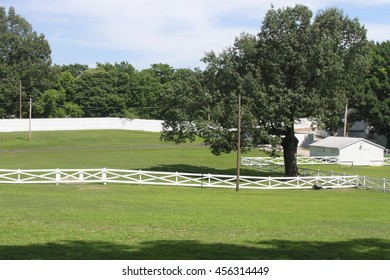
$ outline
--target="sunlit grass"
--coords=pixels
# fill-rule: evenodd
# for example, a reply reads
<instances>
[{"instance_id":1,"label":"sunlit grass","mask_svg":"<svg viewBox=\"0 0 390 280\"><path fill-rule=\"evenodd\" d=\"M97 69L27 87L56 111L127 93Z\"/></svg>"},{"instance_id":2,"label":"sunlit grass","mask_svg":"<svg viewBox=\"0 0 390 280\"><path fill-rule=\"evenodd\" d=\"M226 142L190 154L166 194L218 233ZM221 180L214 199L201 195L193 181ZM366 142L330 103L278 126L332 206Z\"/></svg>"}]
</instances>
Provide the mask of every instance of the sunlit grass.
<instances>
[{"instance_id":1,"label":"sunlit grass","mask_svg":"<svg viewBox=\"0 0 390 280\"><path fill-rule=\"evenodd\" d=\"M390 218L388 194L362 190L288 191L227 190L198 188L88 184L84 185L0 185L0 259L390 259ZM178 145L159 141L160 133L152 133L128 131L77 131L73 132L34 132L32 141L28 141L23 133L0 133L0 168L113 168L231 174L235 172L236 154L217 156L211 154L208 147L199 140L193 143ZM333 166L321 166L322 169L338 168L332 171L383 177L388 173L388 167L376 168ZM243 168L243 174L256 175L270 175L266 172ZM260 156L262 152L253 152L248 156Z\"/></svg>"},{"instance_id":2,"label":"sunlit grass","mask_svg":"<svg viewBox=\"0 0 390 280\"><path fill-rule=\"evenodd\" d=\"M2 186L0 190L1 217L0 222L0 259L188 259L368 259L390 259L390 252L388 195L364 190L332 191L265 191L243 190L237 193L232 190L174 187L104 185L20 186ZM323 252L322 247L329 249Z\"/></svg>"}]
</instances>

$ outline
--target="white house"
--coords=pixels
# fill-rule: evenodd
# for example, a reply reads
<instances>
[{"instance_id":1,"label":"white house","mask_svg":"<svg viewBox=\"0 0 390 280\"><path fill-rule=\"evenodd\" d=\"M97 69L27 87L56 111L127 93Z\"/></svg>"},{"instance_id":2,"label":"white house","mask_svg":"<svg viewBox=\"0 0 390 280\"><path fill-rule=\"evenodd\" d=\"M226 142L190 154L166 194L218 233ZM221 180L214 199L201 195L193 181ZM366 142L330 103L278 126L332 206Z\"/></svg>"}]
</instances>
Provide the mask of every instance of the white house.
<instances>
[{"instance_id":1,"label":"white house","mask_svg":"<svg viewBox=\"0 0 390 280\"><path fill-rule=\"evenodd\" d=\"M362 138L358 138L332 137L328 137L314 143L310 144L310 156L339 156L339 163L343 164L360 165L366 165L379 166L383 165L384 161L384 147L372 142Z\"/></svg>"}]
</instances>

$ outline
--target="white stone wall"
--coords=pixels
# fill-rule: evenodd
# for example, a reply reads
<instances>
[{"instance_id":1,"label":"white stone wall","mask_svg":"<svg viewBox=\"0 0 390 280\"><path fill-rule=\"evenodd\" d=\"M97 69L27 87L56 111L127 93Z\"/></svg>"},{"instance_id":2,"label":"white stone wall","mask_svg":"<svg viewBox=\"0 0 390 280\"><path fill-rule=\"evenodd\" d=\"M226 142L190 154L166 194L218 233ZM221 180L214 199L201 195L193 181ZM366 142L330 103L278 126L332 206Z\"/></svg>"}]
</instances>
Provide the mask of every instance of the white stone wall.
<instances>
[{"instance_id":1,"label":"white stone wall","mask_svg":"<svg viewBox=\"0 0 390 280\"><path fill-rule=\"evenodd\" d=\"M137 130L153 132L158 132L162 131L162 127L163 121L159 120L128 119L123 118L55 118L51 119L31 119L31 125L32 131L47 131L70 130L103 130L107 129L124 130ZM29 131L29 119L0 119L0 132Z\"/></svg>"}]
</instances>

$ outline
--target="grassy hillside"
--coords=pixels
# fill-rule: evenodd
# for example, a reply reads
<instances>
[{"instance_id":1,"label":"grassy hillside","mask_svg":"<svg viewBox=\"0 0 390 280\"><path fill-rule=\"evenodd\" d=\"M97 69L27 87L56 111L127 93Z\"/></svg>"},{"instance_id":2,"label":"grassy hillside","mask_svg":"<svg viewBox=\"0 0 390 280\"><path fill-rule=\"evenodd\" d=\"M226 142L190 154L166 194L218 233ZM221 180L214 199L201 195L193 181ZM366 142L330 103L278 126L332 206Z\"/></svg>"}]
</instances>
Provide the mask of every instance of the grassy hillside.
<instances>
[{"instance_id":1,"label":"grassy hillside","mask_svg":"<svg viewBox=\"0 0 390 280\"><path fill-rule=\"evenodd\" d=\"M161 171L235 174L236 153L218 156L212 155L208 147L204 145L200 139L196 142L179 145L159 141L160 134L150 132L114 130L106 131L99 130L97 131L67 131L45 132L34 132L32 141L28 140L26 132L8 133L0 133L0 168L6 169L71 168L101 168L138 169ZM356 167L337 165L309 165L299 167L302 168L318 169L363 176L385 178L390 179L390 166L382 167ZM265 176L270 176L268 171L260 171L242 167L242 175ZM263 156L263 152L255 151L242 156ZM280 172L270 175L282 175Z\"/></svg>"},{"instance_id":2,"label":"grassy hillside","mask_svg":"<svg viewBox=\"0 0 390 280\"><path fill-rule=\"evenodd\" d=\"M160 133L133 131L60 131L57 132L34 132L32 142L26 139L26 133L0 133L0 168L19 168L23 169L38 168L102 168L141 169L161 171L197 172L204 173L235 173L236 153L218 156L213 156L206 145L201 141L179 145L159 141ZM253 175L258 173L249 169L247 173ZM257 156L262 153L257 152L252 155Z\"/></svg>"}]
</instances>

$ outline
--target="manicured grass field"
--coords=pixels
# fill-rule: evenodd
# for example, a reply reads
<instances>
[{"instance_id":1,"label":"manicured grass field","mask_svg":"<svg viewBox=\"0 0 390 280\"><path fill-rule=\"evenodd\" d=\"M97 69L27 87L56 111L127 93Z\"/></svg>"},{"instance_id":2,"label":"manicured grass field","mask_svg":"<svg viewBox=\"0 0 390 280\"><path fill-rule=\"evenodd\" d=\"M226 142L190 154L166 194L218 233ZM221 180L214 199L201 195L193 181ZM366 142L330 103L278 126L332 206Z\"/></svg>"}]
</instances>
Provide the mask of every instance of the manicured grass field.
<instances>
[{"instance_id":1,"label":"manicured grass field","mask_svg":"<svg viewBox=\"0 0 390 280\"><path fill-rule=\"evenodd\" d=\"M7 169L72 168L96 168L143 169L158 171L168 171L210 173L235 173L236 156L234 153L217 157L211 154L208 147L200 141L179 145L159 141L160 133L155 133L135 131L59 131L57 132L34 132L32 142L26 139L26 133L0 133L0 168ZM247 172L254 174L251 170Z\"/></svg>"},{"instance_id":2,"label":"manicured grass field","mask_svg":"<svg viewBox=\"0 0 390 280\"><path fill-rule=\"evenodd\" d=\"M232 190L169 187L108 185L16 186L4 186L0 187L0 259L390 259L390 225L389 198L387 194L360 190L318 191L265 191L243 190L237 193Z\"/></svg>"},{"instance_id":3,"label":"manicured grass field","mask_svg":"<svg viewBox=\"0 0 390 280\"><path fill-rule=\"evenodd\" d=\"M289 191L284 190L274 191L240 190L237 194L234 190L175 187L115 185L0 185L0 259L390 259L390 198L388 194L365 190ZM95 168L99 167L172 171L227 173L235 173L235 154L214 157L200 141L179 146L158 141L159 133L116 131L81 131L77 132L34 132L32 141L25 140L25 133L0 133L0 168ZM243 168L243 173L255 175L259 172ZM376 168L381 175L390 169ZM366 173L368 169L357 170ZM262 153L252 153L256 157Z\"/></svg>"}]
</instances>

